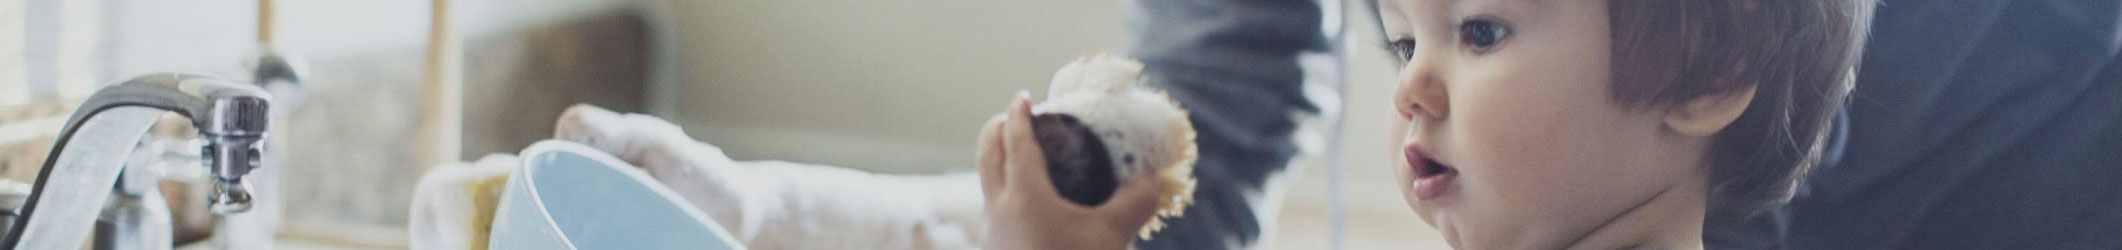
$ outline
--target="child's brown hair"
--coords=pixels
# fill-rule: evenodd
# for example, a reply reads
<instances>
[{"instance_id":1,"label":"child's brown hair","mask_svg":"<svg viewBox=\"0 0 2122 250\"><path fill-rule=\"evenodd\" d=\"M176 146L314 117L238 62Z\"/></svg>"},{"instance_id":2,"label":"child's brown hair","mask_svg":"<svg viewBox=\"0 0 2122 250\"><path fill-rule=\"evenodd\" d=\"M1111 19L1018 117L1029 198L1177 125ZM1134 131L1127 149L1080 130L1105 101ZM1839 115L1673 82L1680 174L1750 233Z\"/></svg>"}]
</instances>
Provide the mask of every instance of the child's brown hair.
<instances>
[{"instance_id":1,"label":"child's brown hair","mask_svg":"<svg viewBox=\"0 0 2122 250\"><path fill-rule=\"evenodd\" d=\"M1799 178L1818 162L1828 129L1845 96L1853 86L1855 65L1867 30L1872 0L1611 0L1608 6L1613 43L1613 86L1616 100L1632 108L1673 108L1691 99L1739 92L1750 86L1756 88L1754 98L1738 119L1714 137L1708 154L1709 220L1742 219L1767 206L1787 201L1793 194Z\"/></svg>"}]
</instances>

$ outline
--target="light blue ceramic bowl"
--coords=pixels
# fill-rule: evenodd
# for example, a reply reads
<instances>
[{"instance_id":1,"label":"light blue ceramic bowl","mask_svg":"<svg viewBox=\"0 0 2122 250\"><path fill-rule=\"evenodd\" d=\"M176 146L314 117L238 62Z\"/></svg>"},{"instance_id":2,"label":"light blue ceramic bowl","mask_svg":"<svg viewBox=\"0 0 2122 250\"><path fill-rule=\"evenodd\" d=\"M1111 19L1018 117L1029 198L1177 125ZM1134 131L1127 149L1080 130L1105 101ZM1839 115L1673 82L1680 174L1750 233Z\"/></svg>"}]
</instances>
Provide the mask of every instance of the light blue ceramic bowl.
<instances>
[{"instance_id":1,"label":"light blue ceramic bowl","mask_svg":"<svg viewBox=\"0 0 2122 250\"><path fill-rule=\"evenodd\" d=\"M496 213L489 245L491 249L522 250L549 249L563 250L578 249L600 250L604 249L649 250L672 249L744 249L730 235L709 218L644 172L610 155L584 145L563 141L549 140L536 143L521 153L522 165L512 172Z\"/></svg>"}]
</instances>

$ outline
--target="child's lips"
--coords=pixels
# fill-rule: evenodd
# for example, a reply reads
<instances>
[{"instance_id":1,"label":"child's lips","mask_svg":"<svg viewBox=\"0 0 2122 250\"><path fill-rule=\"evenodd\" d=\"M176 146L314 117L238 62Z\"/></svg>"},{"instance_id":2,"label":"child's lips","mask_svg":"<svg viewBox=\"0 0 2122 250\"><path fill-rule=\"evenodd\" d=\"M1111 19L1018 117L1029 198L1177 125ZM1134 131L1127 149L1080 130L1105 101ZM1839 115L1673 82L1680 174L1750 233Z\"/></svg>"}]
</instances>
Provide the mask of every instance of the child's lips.
<instances>
[{"instance_id":1,"label":"child's lips","mask_svg":"<svg viewBox=\"0 0 2122 250\"><path fill-rule=\"evenodd\" d=\"M1406 160L1414 176L1412 186L1417 199L1426 200L1436 198L1449 188L1457 174L1456 170L1429 157L1419 147L1410 145L1404 151Z\"/></svg>"}]
</instances>

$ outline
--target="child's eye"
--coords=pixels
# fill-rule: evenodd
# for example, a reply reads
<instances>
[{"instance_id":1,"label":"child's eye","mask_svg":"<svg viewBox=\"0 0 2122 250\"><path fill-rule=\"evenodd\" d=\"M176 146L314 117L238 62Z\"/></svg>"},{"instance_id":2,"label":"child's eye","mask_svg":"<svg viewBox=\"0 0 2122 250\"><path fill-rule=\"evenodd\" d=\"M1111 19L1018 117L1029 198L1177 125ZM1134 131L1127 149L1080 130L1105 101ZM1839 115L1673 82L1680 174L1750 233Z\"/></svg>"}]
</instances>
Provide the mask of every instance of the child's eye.
<instances>
[{"instance_id":1,"label":"child's eye","mask_svg":"<svg viewBox=\"0 0 2122 250\"><path fill-rule=\"evenodd\" d=\"M1500 22L1487 19L1471 19L1464 22L1460 25L1460 39L1463 44L1471 48L1478 53L1484 53L1510 36L1511 30Z\"/></svg>"},{"instance_id":2,"label":"child's eye","mask_svg":"<svg viewBox=\"0 0 2122 250\"><path fill-rule=\"evenodd\" d=\"M1414 55L1416 47L1416 41L1410 38L1400 38L1390 41L1387 45L1387 49L1397 57L1402 62L1406 62L1411 61Z\"/></svg>"}]
</instances>

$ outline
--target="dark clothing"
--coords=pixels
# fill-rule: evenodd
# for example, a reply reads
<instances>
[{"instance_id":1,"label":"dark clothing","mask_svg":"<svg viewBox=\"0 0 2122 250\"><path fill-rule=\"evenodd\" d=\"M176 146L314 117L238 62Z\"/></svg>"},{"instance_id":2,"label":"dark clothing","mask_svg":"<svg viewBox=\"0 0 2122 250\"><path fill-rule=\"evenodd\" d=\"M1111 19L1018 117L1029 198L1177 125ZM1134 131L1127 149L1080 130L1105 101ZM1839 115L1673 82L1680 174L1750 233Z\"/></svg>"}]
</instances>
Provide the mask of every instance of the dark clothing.
<instances>
[{"instance_id":1,"label":"dark clothing","mask_svg":"<svg viewBox=\"0 0 2122 250\"><path fill-rule=\"evenodd\" d=\"M1704 238L1711 249L2122 249L2122 61L2117 61L2117 32L2122 3L2110 0L1967 0L1963 1L1886 1L1878 7L1858 74L1857 85L1847 104L1845 141L1840 161L1827 164L1810 174L1793 202L1745 225L1709 225Z\"/></svg>"},{"instance_id":2,"label":"dark clothing","mask_svg":"<svg viewBox=\"0 0 2122 250\"><path fill-rule=\"evenodd\" d=\"M1147 84L1164 89L1188 111L1198 135L1199 159L1194 170L1197 180L1196 202L1152 240L1136 242L1141 249L1235 249L1255 244L1263 229L1250 199L1262 197L1268 177L1284 172L1298 150L1292 136L1297 127L1296 114L1317 112L1317 108L1302 93L1306 72L1299 65L1299 54L1326 52L1327 45L1321 26L1322 16L1319 3L1306 0L1137 0L1129 20L1134 38L1130 55L1144 62Z\"/></svg>"}]
</instances>

